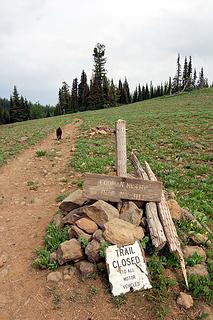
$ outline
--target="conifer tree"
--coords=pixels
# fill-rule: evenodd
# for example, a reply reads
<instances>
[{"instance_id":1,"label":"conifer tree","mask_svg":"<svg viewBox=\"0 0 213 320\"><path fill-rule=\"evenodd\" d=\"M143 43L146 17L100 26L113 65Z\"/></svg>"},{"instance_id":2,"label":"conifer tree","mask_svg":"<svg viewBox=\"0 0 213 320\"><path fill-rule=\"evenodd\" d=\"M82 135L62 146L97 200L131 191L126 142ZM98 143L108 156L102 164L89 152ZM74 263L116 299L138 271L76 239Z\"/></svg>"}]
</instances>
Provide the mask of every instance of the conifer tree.
<instances>
[{"instance_id":1,"label":"conifer tree","mask_svg":"<svg viewBox=\"0 0 213 320\"><path fill-rule=\"evenodd\" d=\"M200 72L199 75L198 84L198 88L201 89L205 87L205 83L204 74L203 67L202 67Z\"/></svg>"},{"instance_id":2,"label":"conifer tree","mask_svg":"<svg viewBox=\"0 0 213 320\"><path fill-rule=\"evenodd\" d=\"M194 70L192 84L193 88L196 88L197 74L195 67Z\"/></svg>"},{"instance_id":3,"label":"conifer tree","mask_svg":"<svg viewBox=\"0 0 213 320\"><path fill-rule=\"evenodd\" d=\"M73 81L72 85L71 96L71 112L77 112L78 110L78 81L76 77Z\"/></svg>"},{"instance_id":4,"label":"conifer tree","mask_svg":"<svg viewBox=\"0 0 213 320\"><path fill-rule=\"evenodd\" d=\"M149 93L150 91L150 97L151 99L154 98L154 91L152 81L150 81L150 88Z\"/></svg>"},{"instance_id":5,"label":"conifer tree","mask_svg":"<svg viewBox=\"0 0 213 320\"><path fill-rule=\"evenodd\" d=\"M148 89L148 84L146 84L145 91L145 95L146 99L149 99L150 98L149 87Z\"/></svg>"},{"instance_id":6,"label":"conifer tree","mask_svg":"<svg viewBox=\"0 0 213 320\"><path fill-rule=\"evenodd\" d=\"M132 101L134 103L138 101L138 95L137 86L133 94Z\"/></svg>"},{"instance_id":7,"label":"conifer tree","mask_svg":"<svg viewBox=\"0 0 213 320\"><path fill-rule=\"evenodd\" d=\"M172 87L172 92L175 93L180 91L181 89L181 69L180 58L180 54L178 54L177 63L177 69L175 77L173 78Z\"/></svg>"},{"instance_id":8,"label":"conifer tree","mask_svg":"<svg viewBox=\"0 0 213 320\"><path fill-rule=\"evenodd\" d=\"M112 107L117 105L119 97L117 88L116 87L113 82L113 79L111 79L110 86L109 85L108 100L109 106Z\"/></svg>"},{"instance_id":9,"label":"conifer tree","mask_svg":"<svg viewBox=\"0 0 213 320\"><path fill-rule=\"evenodd\" d=\"M78 101L79 111L83 111L87 110L88 106L89 91L89 87L87 83L87 76L83 69L81 76L81 79L79 84L78 87Z\"/></svg>"},{"instance_id":10,"label":"conifer tree","mask_svg":"<svg viewBox=\"0 0 213 320\"><path fill-rule=\"evenodd\" d=\"M22 96L20 99L16 86L14 86L13 92L12 96L10 100L11 101L10 108L10 121L13 122L23 121L27 120L26 110L25 109L24 100Z\"/></svg>"},{"instance_id":11,"label":"conifer tree","mask_svg":"<svg viewBox=\"0 0 213 320\"><path fill-rule=\"evenodd\" d=\"M142 92L140 84L138 86L138 101L142 101Z\"/></svg>"},{"instance_id":12,"label":"conifer tree","mask_svg":"<svg viewBox=\"0 0 213 320\"><path fill-rule=\"evenodd\" d=\"M70 113L71 111L71 100L69 88L68 84L64 81L62 84L61 90L60 88L59 91L59 103L58 101L59 106L58 111L61 112L60 114Z\"/></svg>"},{"instance_id":13,"label":"conifer tree","mask_svg":"<svg viewBox=\"0 0 213 320\"><path fill-rule=\"evenodd\" d=\"M131 103L131 98L129 86L128 82L125 76L125 80L123 84L123 89L125 98L125 102L123 103L127 104Z\"/></svg>"},{"instance_id":14,"label":"conifer tree","mask_svg":"<svg viewBox=\"0 0 213 320\"><path fill-rule=\"evenodd\" d=\"M94 79L93 83L95 86L95 90L98 97L95 98L97 104L96 105L97 108L104 108L105 100L104 102L103 82L104 79L107 71L106 72L105 66L106 62L105 51L105 46L102 44L98 43L95 47L93 52L94 62Z\"/></svg>"}]
</instances>

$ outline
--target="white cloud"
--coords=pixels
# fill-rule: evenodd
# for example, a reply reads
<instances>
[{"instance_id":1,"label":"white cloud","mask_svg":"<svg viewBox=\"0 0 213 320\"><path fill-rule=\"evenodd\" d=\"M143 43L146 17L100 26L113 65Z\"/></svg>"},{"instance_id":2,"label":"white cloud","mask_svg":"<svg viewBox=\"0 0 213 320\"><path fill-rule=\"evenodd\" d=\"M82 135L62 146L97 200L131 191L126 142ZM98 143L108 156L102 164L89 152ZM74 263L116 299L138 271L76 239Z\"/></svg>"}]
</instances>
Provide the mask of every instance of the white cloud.
<instances>
[{"instance_id":1,"label":"white cloud","mask_svg":"<svg viewBox=\"0 0 213 320\"><path fill-rule=\"evenodd\" d=\"M213 77L213 66L212 59L213 45L211 41L213 3L211 0L181 0L177 1L167 0L135 0L131 1L123 0L110 0L103 2L96 0L81 0L77 1L69 0L12 0L6 1L0 0L1 9L0 14L0 96L9 96L15 83L20 93L33 101L38 100L42 103L56 103L59 86L64 79L70 84L75 76L79 78L83 68L90 77L93 66L92 52L96 43L100 42L106 45L106 49L108 76L113 78L117 81L126 75L132 88L140 82L144 83L152 80L155 84L167 80L170 75L174 76L177 53L180 52L184 56L192 55L194 63L200 68L202 64L207 72L211 81Z\"/></svg>"}]
</instances>

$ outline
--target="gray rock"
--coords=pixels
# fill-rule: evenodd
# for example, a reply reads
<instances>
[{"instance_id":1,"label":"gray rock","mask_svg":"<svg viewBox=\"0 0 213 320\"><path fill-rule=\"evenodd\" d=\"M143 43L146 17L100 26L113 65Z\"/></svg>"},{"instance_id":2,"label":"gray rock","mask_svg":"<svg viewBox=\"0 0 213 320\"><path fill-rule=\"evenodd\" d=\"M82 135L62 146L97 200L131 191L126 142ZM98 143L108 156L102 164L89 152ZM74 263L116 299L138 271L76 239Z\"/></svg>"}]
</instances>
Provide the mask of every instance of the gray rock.
<instances>
[{"instance_id":1,"label":"gray rock","mask_svg":"<svg viewBox=\"0 0 213 320\"><path fill-rule=\"evenodd\" d=\"M61 272L57 271L53 272L52 272L47 275L47 282L50 282L57 283L61 281L62 281L63 277Z\"/></svg>"},{"instance_id":2,"label":"gray rock","mask_svg":"<svg viewBox=\"0 0 213 320\"><path fill-rule=\"evenodd\" d=\"M205 264L198 264L192 267L187 267L187 271L188 275L194 274L200 276L207 276L209 275L207 267Z\"/></svg>"},{"instance_id":3,"label":"gray rock","mask_svg":"<svg viewBox=\"0 0 213 320\"><path fill-rule=\"evenodd\" d=\"M62 220L62 223L65 224L73 224L78 220L84 217L85 217L84 208L86 207L79 207L81 208L77 208L68 213Z\"/></svg>"},{"instance_id":4,"label":"gray rock","mask_svg":"<svg viewBox=\"0 0 213 320\"><path fill-rule=\"evenodd\" d=\"M60 265L62 265L67 262L69 261L73 261L80 260L84 257L84 254L79 241L75 239L71 239L60 244L60 245L56 253L57 253L57 258L59 262Z\"/></svg>"},{"instance_id":5,"label":"gray rock","mask_svg":"<svg viewBox=\"0 0 213 320\"><path fill-rule=\"evenodd\" d=\"M89 261L93 262L97 262L100 261L101 258L99 254L99 250L101 245L100 244L97 240L94 239L90 242L89 242L85 250L85 254L87 255Z\"/></svg>"},{"instance_id":6,"label":"gray rock","mask_svg":"<svg viewBox=\"0 0 213 320\"><path fill-rule=\"evenodd\" d=\"M99 226L102 228L105 223L110 220L114 218L118 218L119 217L119 213L117 209L111 205L104 201L100 200L91 205L86 207L84 211L87 216L91 219Z\"/></svg>"},{"instance_id":7,"label":"gray rock","mask_svg":"<svg viewBox=\"0 0 213 320\"><path fill-rule=\"evenodd\" d=\"M81 279L85 279L92 276L96 270L94 264L84 260L82 261L81 261L75 264L76 267L80 275Z\"/></svg>"},{"instance_id":8,"label":"gray rock","mask_svg":"<svg viewBox=\"0 0 213 320\"><path fill-rule=\"evenodd\" d=\"M203 257L204 261L206 260L206 254L205 252L201 247L197 246L185 246L183 250L184 258L187 258L191 256L196 252L198 254L202 257Z\"/></svg>"},{"instance_id":9,"label":"gray rock","mask_svg":"<svg viewBox=\"0 0 213 320\"><path fill-rule=\"evenodd\" d=\"M76 221L76 225L81 229L90 234L93 234L98 228L97 224L92 220L88 218L82 218Z\"/></svg>"},{"instance_id":10,"label":"gray rock","mask_svg":"<svg viewBox=\"0 0 213 320\"><path fill-rule=\"evenodd\" d=\"M180 292L179 296L177 300L177 304L182 307L186 309L191 309L189 308L193 307L193 300L191 296L192 295L189 295L183 292Z\"/></svg>"},{"instance_id":11,"label":"gray rock","mask_svg":"<svg viewBox=\"0 0 213 320\"><path fill-rule=\"evenodd\" d=\"M87 200L87 199L82 192L84 191L79 189L71 193L68 197L63 200L59 206L59 208L63 211L69 212L70 211L83 205Z\"/></svg>"},{"instance_id":12,"label":"gray rock","mask_svg":"<svg viewBox=\"0 0 213 320\"><path fill-rule=\"evenodd\" d=\"M119 218L123 220L133 224L137 226L139 226L141 222L142 216L143 213L141 209L138 208L134 202L130 201L123 201L122 208L121 206L120 214Z\"/></svg>"},{"instance_id":13,"label":"gray rock","mask_svg":"<svg viewBox=\"0 0 213 320\"><path fill-rule=\"evenodd\" d=\"M110 242L110 243L123 246L133 244L136 240L140 240L144 237L144 233L143 229L121 219L115 218L105 223L104 227L104 231L103 235L106 241Z\"/></svg>"}]
</instances>

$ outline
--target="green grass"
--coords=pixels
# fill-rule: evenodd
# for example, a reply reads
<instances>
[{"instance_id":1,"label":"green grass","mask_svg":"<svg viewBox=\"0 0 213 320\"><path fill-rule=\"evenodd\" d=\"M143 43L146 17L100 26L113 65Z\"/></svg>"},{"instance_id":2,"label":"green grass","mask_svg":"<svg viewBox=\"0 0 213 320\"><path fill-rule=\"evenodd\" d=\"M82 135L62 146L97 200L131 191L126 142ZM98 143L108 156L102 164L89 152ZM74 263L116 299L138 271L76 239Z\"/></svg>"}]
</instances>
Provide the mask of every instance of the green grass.
<instances>
[{"instance_id":1,"label":"green grass","mask_svg":"<svg viewBox=\"0 0 213 320\"><path fill-rule=\"evenodd\" d=\"M57 250L60 244L61 243L69 239L68 233L66 228L62 229L62 228L55 226L57 225L53 222L52 222L48 224L46 232L45 241L44 247L36 249L37 258L34 260L33 265L42 269L47 269L45 268L52 269L52 270L56 269L59 265L57 261L50 262L50 254Z\"/></svg>"},{"instance_id":2,"label":"green grass","mask_svg":"<svg viewBox=\"0 0 213 320\"><path fill-rule=\"evenodd\" d=\"M212 141L213 126L212 122L213 116L213 88L192 91L179 96L169 97L163 97L123 106L101 110L85 112L74 114L30 121L1 126L0 135L0 165L27 147L35 143L57 127L62 126L77 117L83 120L81 131L82 135L77 140L76 150L70 163L76 171L82 172L110 173L114 171L115 162L114 145L114 134L105 136L96 135L91 137L86 132L92 127L106 125L113 128L117 119L123 119L127 121L127 132L128 154L132 149L136 149L136 153L142 164L144 160L149 162L154 172L163 183L167 190L175 192L178 201L182 207L188 207L193 214L199 216L201 212L205 216L212 216L212 200L213 168L212 164L213 158L211 147ZM128 171L133 172L132 166L128 162ZM21 142L23 136L28 137L27 141Z\"/></svg>"},{"instance_id":3,"label":"green grass","mask_svg":"<svg viewBox=\"0 0 213 320\"><path fill-rule=\"evenodd\" d=\"M89 137L86 133L89 128L104 124L114 129L115 121L121 118L127 121L127 130L128 153L135 148L138 157L143 165L144 160L149 162L154 172L163 183L166 189L175 192L177 199L181 206L188 207L193 214L199 214L201 212L210 217L212 213L212 197L213 169L212 164L213 158L211 150L212 137L213 101L213 88L200 90L174 97L159 98L120 107L81 113L80 116L84 121L82 127L82 135L77 141L77 148L71 163L75 170L81 172L109 173L114 171L115 156L114 153L114 138L113 134L101 137L100 135ZM128 172L134 172L129 162L128 167Z\"/></svg>"},{"instance_id":4,"label":"green grass","mask_svg":"<svg viewBox=\"0 0 213 320\"><path fill-rule=\"evenodd\" d=\"M71 122L76 116L74 113L73 115L69 115L40 119L21 122L5 125L0 125L0 166L4 164L7 160L13 157L21 152L28 147L35 144L44 137L52 131L54 131L57 127L62 126L66 124ZM24 141L22 141L21 137L25 137Z\"/></svg>"}]
</instances>

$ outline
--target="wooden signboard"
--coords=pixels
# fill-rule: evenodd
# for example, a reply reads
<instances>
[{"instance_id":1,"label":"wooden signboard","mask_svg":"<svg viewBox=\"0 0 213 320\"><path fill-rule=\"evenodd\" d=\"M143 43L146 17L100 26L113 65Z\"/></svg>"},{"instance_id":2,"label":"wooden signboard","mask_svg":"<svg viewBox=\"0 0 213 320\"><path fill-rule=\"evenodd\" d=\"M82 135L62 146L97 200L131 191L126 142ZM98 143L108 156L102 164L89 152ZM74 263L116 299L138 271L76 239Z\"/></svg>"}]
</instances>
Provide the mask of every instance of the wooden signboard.
<instances>
[{"instance_id":1,"label":"wooden signboard","mask_svg":"<svg viewBox=\"0 0 213 320\"><path fill-rule=\"evenodd\" d=\"M89 199L103 200L108 201L115 202L119 202L122 200L131 200L144 201L161 202L162 187L162 183L155 181L146 181L141 179L111 176L95 174L85 174L84 195Z\"/></svg>"},{"instance_id":2,"label":"wooden signboard","mask_svg":"<svg viewBox=\"0 0 213 320\"><path fill-rule=\"evenodd\" d=\"M117 245L109 246L106 250L106 262L109 279L111 290L114 296L127 293L127 292L132 291L143 289L149 289L152 287L149 280L146 265L138 241L133 244L128 246L118 247Z\"/></svg>"}]
</instances>

